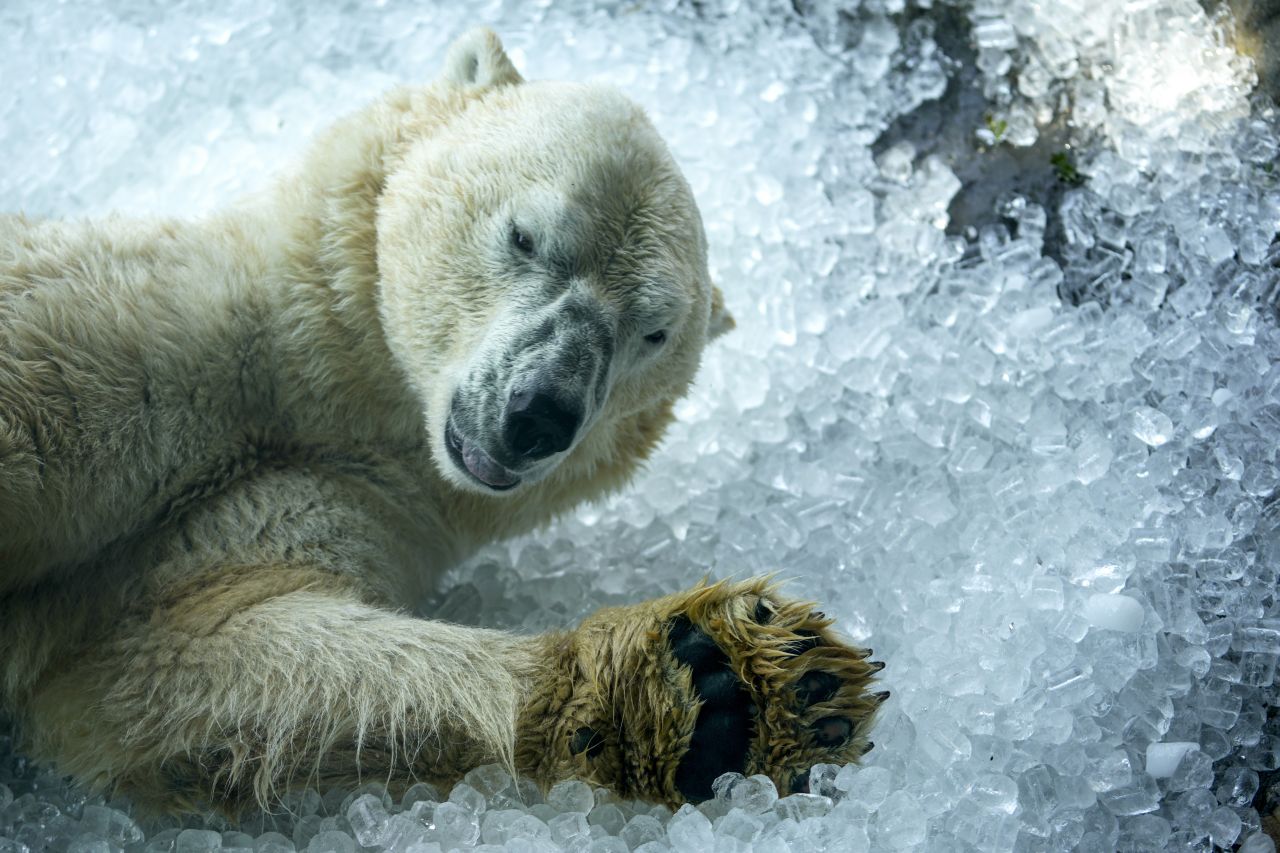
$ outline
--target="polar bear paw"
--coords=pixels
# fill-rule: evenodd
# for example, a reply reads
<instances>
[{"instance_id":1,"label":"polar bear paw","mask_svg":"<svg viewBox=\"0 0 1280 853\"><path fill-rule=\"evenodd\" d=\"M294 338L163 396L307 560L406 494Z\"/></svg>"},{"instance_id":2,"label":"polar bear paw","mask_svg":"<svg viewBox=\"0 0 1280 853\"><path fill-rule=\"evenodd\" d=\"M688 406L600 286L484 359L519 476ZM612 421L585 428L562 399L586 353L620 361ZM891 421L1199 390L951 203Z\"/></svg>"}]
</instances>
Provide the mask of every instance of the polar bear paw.
<instances>
[{"instance_id":1,"label":"polar bear paw","mask_svg":"<svg viewBox=\"0 0 1280 853\"><path fill-rule=\"evenodd\" d=\"M855 762L873 746L866 735L888 691L872 692L873 678L884 664L867 660L869 652L843 643L831 630L832 621L809 604L781 598L766 580L706 585L644 604L600 611L564 640L554 686L526 709L526 721L544 732L529 759L543 778L575 775L629 796L674 804L711 798L713 781L723 773L764 774L773 780L782 794L807 791L808 770L813 764Z\"/></svg>"}]
</instances>

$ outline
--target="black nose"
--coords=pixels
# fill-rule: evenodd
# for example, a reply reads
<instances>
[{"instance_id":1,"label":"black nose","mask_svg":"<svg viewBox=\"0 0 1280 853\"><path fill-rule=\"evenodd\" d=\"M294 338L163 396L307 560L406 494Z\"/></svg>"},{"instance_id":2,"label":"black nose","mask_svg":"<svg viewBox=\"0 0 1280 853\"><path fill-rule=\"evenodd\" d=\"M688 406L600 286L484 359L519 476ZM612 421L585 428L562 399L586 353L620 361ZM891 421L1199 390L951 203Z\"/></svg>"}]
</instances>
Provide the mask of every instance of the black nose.
<instances>
[{"instance_id":1,"label":"black nose","mask_svg":"<svg viewBox=\"0 0 1280 853\"><path fill-rule=\"evenodd\" d=\"M550 394L540 391L517 391L509 400L504 427L504 437L509 447L521 457L530 460L538 460L570 448L583 417L577 409L559 401Z\"/></svg>"}]
</instances>

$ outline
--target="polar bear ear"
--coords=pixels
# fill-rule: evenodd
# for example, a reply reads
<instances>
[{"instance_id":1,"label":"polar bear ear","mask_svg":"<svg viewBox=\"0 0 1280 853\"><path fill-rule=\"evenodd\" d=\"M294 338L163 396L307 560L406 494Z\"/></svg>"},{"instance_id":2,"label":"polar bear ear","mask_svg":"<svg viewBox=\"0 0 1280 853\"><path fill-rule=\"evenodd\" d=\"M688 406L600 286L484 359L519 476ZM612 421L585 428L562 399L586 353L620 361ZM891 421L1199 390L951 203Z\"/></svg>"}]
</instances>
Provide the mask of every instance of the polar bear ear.
<instances>
[{"instance_id":1,"label":"polar bear ear","mask_svg":"<svg viewBox=\"0 0 1280 853\"><path fill-rule=\"evenodd\" d=\"M459 37L449 48L446 58L443 79L451 84L465 88L482 89L503 85L512 85L522 83L523 79L512 63L496 34L487 28L476 28Z\"/></svg>"},{"instance_id":2,"label":"polar bear ear","mask_svg":"<svg viewBox=\"0 0 1280 853\"><path fill-rule=\"evenodd\" d=\"M736 326L736 322L726 308L722 291L718 287L713 285L712 289L711 310L708 326L707 339L712 340L732 330Z\"/></svg>"}]
</instances>

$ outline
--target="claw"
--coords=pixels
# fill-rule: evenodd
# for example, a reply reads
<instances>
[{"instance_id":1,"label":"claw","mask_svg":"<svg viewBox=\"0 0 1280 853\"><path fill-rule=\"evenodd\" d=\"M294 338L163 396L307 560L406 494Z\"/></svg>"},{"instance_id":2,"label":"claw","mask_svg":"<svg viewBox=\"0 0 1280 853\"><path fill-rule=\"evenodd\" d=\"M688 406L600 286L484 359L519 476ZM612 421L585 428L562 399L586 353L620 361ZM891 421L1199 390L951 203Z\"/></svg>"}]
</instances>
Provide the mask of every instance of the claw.
<instances>
[{"instance_id":1,"label":"claw","mask_svg":"<svg viewBox=\"0 0 1280 853\"><path fill-rule=\"evenodd\" d=\"M871 661L868 666L875 672L879 672L885 668L885 663L881 661Z\"/></svg>"},{"instance_id":2,"label":"claw","mask_svg":"<svg viewBox=\"0 0 1280 853\"><path fill-rule=\"evenodd\" d=\"M875 747L875 743L872 741L868 741L864 747L861 754L865 755L871 751Z\"/></svg>"},{"instance_id":3,"label":"claw","mask_svg":"<svg viewBox=\"0 0 1280 853\"><path fill-rule=\"evenodd\" d=\"M889 689L872 694L874 700L876 701L877 705L883 704L891 695Z\"/></svg>"}]
</instances>

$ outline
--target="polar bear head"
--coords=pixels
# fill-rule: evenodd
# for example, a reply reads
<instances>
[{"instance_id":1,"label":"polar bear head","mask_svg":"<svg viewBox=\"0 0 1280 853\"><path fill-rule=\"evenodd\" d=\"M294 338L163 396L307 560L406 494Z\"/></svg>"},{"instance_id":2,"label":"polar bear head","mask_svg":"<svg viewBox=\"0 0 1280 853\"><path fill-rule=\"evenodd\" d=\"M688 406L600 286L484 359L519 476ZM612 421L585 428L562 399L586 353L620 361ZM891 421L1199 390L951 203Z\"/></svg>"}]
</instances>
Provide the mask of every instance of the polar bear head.
<instances>
[{"instance_id":1,"label":"polar bear head","mask_svg":"<svg viewBox=\"0 0 1280 853\"><path fill-rule=\"evenodd\" d=\"M479 30L462 37L450 50L444 75L430 90L431 109L445 115L406 143L381 195L377 227L382 322L391 350L423 401L434 461L445 479L462 490L489 495L518 493L542 481L589 478L602 469L635 467L670 418L670 408L690 384L706 342L733 324L708 276L704 230L692 194L669 152L640 108L608 86L523 81L491 31Z\"/></svg>"}]
</instances>

